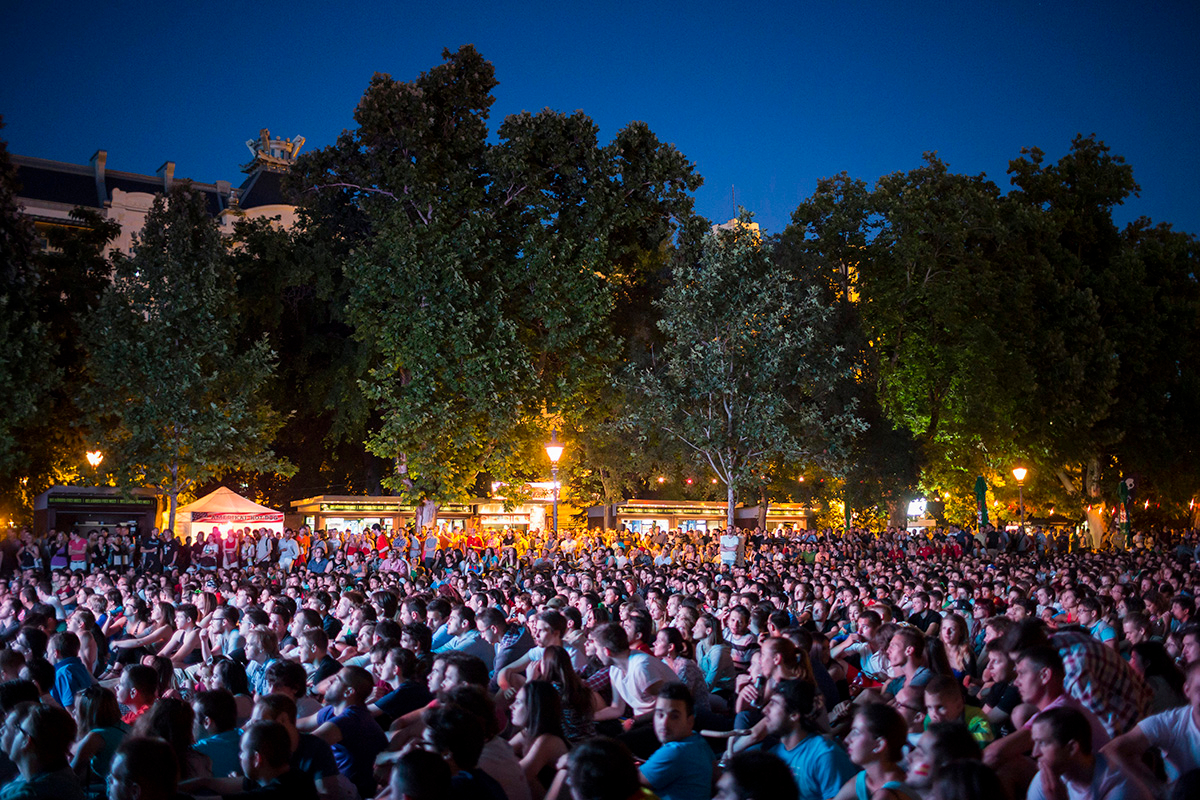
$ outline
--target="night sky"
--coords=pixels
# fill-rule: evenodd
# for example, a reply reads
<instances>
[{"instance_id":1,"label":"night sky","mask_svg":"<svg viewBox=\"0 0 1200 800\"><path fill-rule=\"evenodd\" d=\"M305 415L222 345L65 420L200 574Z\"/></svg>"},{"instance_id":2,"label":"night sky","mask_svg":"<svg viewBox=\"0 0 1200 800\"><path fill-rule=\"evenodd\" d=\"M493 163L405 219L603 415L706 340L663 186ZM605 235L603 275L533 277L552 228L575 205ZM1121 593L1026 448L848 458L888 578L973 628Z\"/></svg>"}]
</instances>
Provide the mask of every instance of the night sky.
<instances>
[{"instance_id":1,"label":"night sky","mask_svg":"<svg viewBox=\"0 0 1200 800\"><path fill-rule=\"evenodd\" d=\"M240 182L239 166L250 158L243 142L264 127L283 137L306 136L305 150L328 145L352 120L352 111L375 70L406 80L440 62L442 49L472 43L495 65L498 81L491 125L519 110L582 110L597 122L605 141L629 121L641 119L695 162L706 183L697 194L697 211L718 222L734 215L734 194L771 233L780 230L819 177L844 171L872 182L882 174L914 168L925 151L936 151L956 172L985 173L1007 190L1006 164L1025 146L1039 146L1053 160L1063 155L1075 133L1095 133L1132 164L1142 193L1117 211L1121 223L1143 215L1200 234L1200 4L1109 2L889 2L679 3L463 2L347 4L311 3L88 3L9 0L0 16L0 107L11 152L84 164L97 148L109 151L108 168L152 174L167 159L177 162L176 177Z\"/></svg>"}]
</instances>

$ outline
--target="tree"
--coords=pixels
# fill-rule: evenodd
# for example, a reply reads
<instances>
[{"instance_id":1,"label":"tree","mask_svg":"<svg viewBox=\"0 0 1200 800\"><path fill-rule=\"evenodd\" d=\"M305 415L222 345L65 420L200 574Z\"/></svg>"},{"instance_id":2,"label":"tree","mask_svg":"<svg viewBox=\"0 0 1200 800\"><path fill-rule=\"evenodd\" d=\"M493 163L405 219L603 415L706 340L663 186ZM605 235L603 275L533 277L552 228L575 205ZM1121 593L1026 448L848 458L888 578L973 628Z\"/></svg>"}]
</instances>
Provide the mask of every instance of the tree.
<instances>
[{"instance_id":1,"label":"tree","mask_svg":"<svg viewBox=\"0 0 1200 800\"><path fill-rule=\"evenodd\" d=\"M843 351L826 336L831 310L821 302L818 293L775 265L744 214L731 230L707 234L696 258L680 258L672 268L672 281L661 303L664 347L656 369L641 372L640 385L645 399L643 419L678 440L713 471L726 488L727 524L734 527L734 508L740 493L754 478L754 471L776 458L811 462L836 461L861 424L852 401L840 406L830 402L834 387L851 369Z\"/></svg>"},{"instance_id":2,"label":"tree","mask_svg":"<svg viewBox=\"0 0 1200 800\"><path fill-rule=\"evenodd\" d=\"M288 473L292 467L276 458L268 445L280 422L262 399L265 384L272 378L274 356L265 340L238 342L234 295L235 279L218 228L207 212L203 197L184 186L156 199L130 258L117 258L112 283L89 320L88 365L92 381L87 398L102 439L106 466L123 486L152 486L170 498L169 527L173 531L179 496L200 484L234 469Z\"/></svg>"},{"instance_id":3,"label":"tree","mask_svg":"<svg viewBox=\"0 0 1200 800\"><path fill-rule=\"evenodd\" d=\"M370 358L361 385L380 421L368 438L368 448L396 465L385 485L420 503L419 524L431 523L439 503L466 498L483 475L515 484L532 476L529 459L549 427L574 414L589 394L604 386L620 356L622 338L613 311L620 298L635 295L678 216L690 215L690 192L700 184L689 163L640 123L630 124L608 146L599 146L596 126L583 113L513 114L499 127L497 143L488 142L487 114L496 82L491 65L469 46L444 55L445 62L406 84L377 74L355 112L359 128L343 135L335 146L301 159L300 171L312 197L309 213L360 244L345 264L351 290L347 316Z\"/></svg>"}]
</instances>

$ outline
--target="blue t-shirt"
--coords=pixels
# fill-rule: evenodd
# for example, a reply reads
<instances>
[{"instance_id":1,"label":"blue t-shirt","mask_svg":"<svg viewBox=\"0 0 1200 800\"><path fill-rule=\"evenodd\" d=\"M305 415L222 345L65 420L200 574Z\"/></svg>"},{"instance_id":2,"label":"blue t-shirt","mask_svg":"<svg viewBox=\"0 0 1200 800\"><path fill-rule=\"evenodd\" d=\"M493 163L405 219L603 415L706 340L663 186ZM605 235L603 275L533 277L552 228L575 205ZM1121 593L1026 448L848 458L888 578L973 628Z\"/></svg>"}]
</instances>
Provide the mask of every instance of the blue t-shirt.
<instances>
[{"instance_id":1,"label":"blue t-shirt","mask_svg":"<svg viewBox=\"0 0 1200 800\"><path fill-rule=\"evenodd\" d=\"M332 706L322 707L317 717L319 725L331 721L338 727L342 738L338 744L331 746L338 768L358 789L361 797L373 797L376 789L373 771L375 759L388 745L387 737L365 705L354 705L338 715Z\"/></svg>"},{"instance_id":2,"label":"blue t-shirt","mask_svg":"<svg viewBox=\"0 0 1200 800\"><path fill-rule=\"evenodd\" d=\"M212 773L214 777L242 776L242 769L240 759L240 737L241 733L237 728L213 735L201 740L195 744L195 750L209 758L212 763Z\"/></svg>"},{"instance_id":3,"label":"blue t-shirt","mask_svg":"<svg viewBox=\"0 0 1200 800\"><path fill-rule=\"evenodd\" d=\"M711 747L698 733L693 732L688 738L664 744L641 766L641 773L661 800L709 800L712 796L712 777L714 757Z\"/></svg>"},{"instance_id":4,"label":"blue t-shirt","mask_svg":"<svg viewBox=\"0 0 1200 800\"><path fill-rule=\"evenodd\" d=\"M852 762L844 749L826 736L810 734L790 751L781 743L770 751L787 764L797 782L800 800L828 800L836 795L844 784L858 772L859 768Z\"/></svg>"}]
</instances>

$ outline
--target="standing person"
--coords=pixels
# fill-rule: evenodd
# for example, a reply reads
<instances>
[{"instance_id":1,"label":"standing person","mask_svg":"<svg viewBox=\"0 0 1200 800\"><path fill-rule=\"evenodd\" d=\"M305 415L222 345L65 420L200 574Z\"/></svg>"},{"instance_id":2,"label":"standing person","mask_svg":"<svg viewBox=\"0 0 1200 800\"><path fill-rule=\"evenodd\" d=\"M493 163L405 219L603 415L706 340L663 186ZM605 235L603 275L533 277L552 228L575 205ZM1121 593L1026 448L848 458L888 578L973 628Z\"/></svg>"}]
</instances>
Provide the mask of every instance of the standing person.
<instances>
[{"instance_id":1,"label":"standing person","mask_svg":"<svg viewBox=\"0 0 1200 800\"><path fill-rule=\"evenodd\" d=\"M140 557L140 566L143 572L152 573L161 571L160 544L157 528L153 528L140 539L138 550Z\"/></svg>"},{"instance_id":2,"label":"standing person","mask_svg":"<svg viewBox=\"0 0 1200 800\"><path fill-rule=\"evenodd\" d=\"M714 759L712 750L705 740L695 731L695 707L693 695L685 685L677 683L664 686L658 693L654 712L653 727L661 746L640 767L640 778L663 800L710 800L713 789L712 782Z\"/></svg>"},{"instance_id":3,"label":"standing person","mask_svg":"<svg viewBox=\"0 0 1200 800\"><path fill-rule=\"evenodd\" d=\"M279 543L278 552L278 559L280 567L285 573L290 572L294 563L300 554L300 549L298 544L295 539L291 529L286 529Z\"/></svg>"}]
</instances>

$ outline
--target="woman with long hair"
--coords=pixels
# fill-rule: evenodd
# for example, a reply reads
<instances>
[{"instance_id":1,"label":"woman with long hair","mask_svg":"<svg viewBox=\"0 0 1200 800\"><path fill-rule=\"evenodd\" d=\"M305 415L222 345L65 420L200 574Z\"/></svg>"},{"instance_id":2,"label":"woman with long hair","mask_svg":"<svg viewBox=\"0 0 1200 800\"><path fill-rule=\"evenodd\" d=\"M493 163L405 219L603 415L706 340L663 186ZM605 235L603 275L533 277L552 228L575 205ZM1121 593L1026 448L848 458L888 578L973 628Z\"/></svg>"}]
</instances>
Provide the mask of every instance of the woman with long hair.
<instances>
[{"instance_id":1,"label":"woman with long hair","mask_svg":"<svg viewBox=\"0 0 1200 800\"><path fill-rule=\"evenodd\" d=\"M569 749L562 723L563 709L559 692L549 681L533 680L523 685L517 692L511 707L512 723L519 731L509 742L518 756L534 800L542 800L553 783L558 759L567 753Z\"/></svg>"},{"instance_id":2,"label":"woman with long hair","mask_svg":"<svg viewBox=\"0 0 1200 800\"><path fill-rule=\"evenodd\" d=\"M541 659L533 664L532 679L550 683L561 696L564 735L568 742L575 743L595 735L594 711L604 702L579 676L575 670L568 651L563 647L551 645L545 648Z\"/></svg>"},{"instance_id":3,"label":"woman with long hair","mask_svg":"<svg viewBox=\"0 0 1200 800\"><path fill-rule=\"evenodd\" d=\"M118 701L112 689L94 684L77 693L74 714L80 732L84 732L73 746L71 764L88 798L104 798L106 794L106 780L113 756L121 743L129 733L129 729L122 721Z\"/></svg>"},{"instance_id":4,"label":"woman with long hair","mask_svg":"<svg viewBox=\"0 0 1200 800\"><path fill-rule=\"evenodd\" d=\"M1141 675L1153 692L1150 714L1156 714L1182 705L1187 702L1183 689L1185 681L1185 675L1175 663L1162 643L1155 641L1144 641L1132 646L1130 657L1130 665L1133 670Z\"/></svg>"},{"instance_id":5,"label":"woman with long hair","mask_svg":"<svg viewBox=\"0 0 1200 800\"><path fill-rule=\"evenodd\" d=\"M699 616L692 632L692 637L695 648L695 660L704 674L706 682L711 692L727 692L732 696L736 674L736 668L733 662L731 650L723 635L720 622L711 614L706 613Z\"/></svg>"},{"instance_id":6,"label":"woman with long hair","mask_svg":"<svg viewBox=\"0 0 1200 800\"><path fill-rule=\"evenodd\" d=\"M949 664L955 678L961 682L966 677L975 678L978 673L977 659L970 638L966 621L962 616L956 613L945 614L940 630L939 636L944 647Z\"/></svg>"},{"instance_id":7,"label":"woman with long hair","mask_svg":"<svg viewBox=\"0 0 1200 800\"><path fill-rule=\"evenodd\" d=\"M133 735L160 738L170 744L178 760L179 775L181 780L212 776L212 764L210 758L195 750L194 728L195 714L191 705L181 699L165 697L160 699L134 724Z\"/></svg>"},{"instance_id":8,"label":"woman with long hair","mask_svg":"<svg viewBox=\"0 0 1200 800\"><path fill-rule=\"evenodd\" d=\"M120 650L116 657L116 661L122 664L137 663L143 655L152 654L175 634L174 624L175 614L174 607L169 603L156 601L151 608L149 630L140 636L111 642L110 647Z\"/></svg>"},{"instance_id":9,"label":"woman with long hair","mask_svg":"<svg viewBox=\"0 0 1200 800\"><path fill-rule=\"evenodd\" d=\"M689 657L690 649L677 628L667 626L660 629L654 640L653 655L661 660L677 675L679 679L692 692L696 714L707 714L711 711L710 692L703 672L695 661Z\"/></svg>"}]
</instances>

